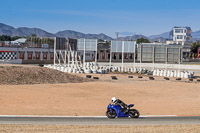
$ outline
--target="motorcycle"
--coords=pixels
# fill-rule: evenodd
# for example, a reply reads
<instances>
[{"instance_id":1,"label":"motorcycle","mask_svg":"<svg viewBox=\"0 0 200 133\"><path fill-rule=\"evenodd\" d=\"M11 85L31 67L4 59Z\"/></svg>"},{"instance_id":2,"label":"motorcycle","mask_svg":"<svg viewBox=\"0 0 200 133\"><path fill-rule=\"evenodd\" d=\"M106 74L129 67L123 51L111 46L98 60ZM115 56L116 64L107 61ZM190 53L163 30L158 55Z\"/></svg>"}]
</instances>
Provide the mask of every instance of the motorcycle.
<instances>
[{"instance_id":1,"label":"motorcycle","mask_svg":"<svg viewBox=\"0 0 200 133\"><path fill-rule=\"evenodd\" d=\"M116 118L123 117L128 117L130 116L132 118L139 118L140 114L138 110L134 109L129 109L135 105L133 104L128 105L128 112L127 110L124 114L123 108L120 107L122 106L109 104L107 108L106 115L108 118L114 118L118 117Z\"/></svg>"}]
</instances>

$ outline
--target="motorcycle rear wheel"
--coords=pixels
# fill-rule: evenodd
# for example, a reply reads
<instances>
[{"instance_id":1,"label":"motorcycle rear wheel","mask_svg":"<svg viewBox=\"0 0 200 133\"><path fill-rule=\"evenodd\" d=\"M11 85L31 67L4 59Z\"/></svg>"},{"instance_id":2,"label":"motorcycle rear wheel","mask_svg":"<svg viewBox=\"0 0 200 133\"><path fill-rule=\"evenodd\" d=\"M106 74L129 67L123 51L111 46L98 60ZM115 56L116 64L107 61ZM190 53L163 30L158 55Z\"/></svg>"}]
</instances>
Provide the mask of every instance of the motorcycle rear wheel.
<instances>
[{"instance_id":1,"label":"motorcycle rear wheel","mask_svg":"<svg viewBox=\"0 0 200 133\"><path fill-rule=\"evenodd\" d=\"M113 108L111 113L110 110L107 110L106 115L108 118L114 118L118 115L117 114L116 112Z\"/></svg>"},{"instance_id":2,"label":"motorcycle rear wheel","mask_svg":"<svg viewBox=\"0 0 200 133\"><path fill-rule=\"evenodd\" d=\"M129 114L131 118L139 118L140 114L138 110L134 109L130 109Z\"/></svg>"}]
</instances>

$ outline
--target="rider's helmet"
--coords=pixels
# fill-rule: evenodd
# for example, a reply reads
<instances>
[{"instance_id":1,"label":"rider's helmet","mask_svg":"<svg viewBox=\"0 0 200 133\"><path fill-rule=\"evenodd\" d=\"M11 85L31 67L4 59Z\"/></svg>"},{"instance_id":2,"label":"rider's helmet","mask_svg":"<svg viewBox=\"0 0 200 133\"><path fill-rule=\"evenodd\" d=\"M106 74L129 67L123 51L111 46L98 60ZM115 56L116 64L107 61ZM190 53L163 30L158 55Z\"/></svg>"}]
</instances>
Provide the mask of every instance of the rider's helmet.
<instances>
[{"instance_id":1,"label":"rider's helmet","mask_svg":"<svg viewBox=\"0 0 200 133\"><path fill-rule=\"evenodd\" d=\"M117 99L116 97L113 97L112 100L113 104Z\"/></svg>"}]
</instances>

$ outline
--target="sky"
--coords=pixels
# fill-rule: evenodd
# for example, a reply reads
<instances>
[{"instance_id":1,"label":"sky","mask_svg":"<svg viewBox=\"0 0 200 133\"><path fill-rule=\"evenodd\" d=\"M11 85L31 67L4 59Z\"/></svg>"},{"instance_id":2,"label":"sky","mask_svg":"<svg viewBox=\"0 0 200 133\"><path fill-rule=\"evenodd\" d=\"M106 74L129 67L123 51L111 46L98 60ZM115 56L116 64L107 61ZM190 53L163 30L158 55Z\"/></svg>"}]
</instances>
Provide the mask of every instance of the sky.
<instances>
[{"instance_id":1,"label":"sky","mask_svg":"<svg viewBox=\"0 0 200 133\"><path fill-rule=\"evenodd\" d=\"M175 26L190 26L194 32L195 31L200 30L200 0L1 0L0 5L0 23L4 23L12 26L16 28L21 27L40 28L52 33L65 30L74 30L79 32L96 34L103 33L112 37L115 37L115 32L120 32L119 36L124 36L138 34L142 34L146 36L159 34L165 32L169 31Z\"/></svg>"}]
</instances>

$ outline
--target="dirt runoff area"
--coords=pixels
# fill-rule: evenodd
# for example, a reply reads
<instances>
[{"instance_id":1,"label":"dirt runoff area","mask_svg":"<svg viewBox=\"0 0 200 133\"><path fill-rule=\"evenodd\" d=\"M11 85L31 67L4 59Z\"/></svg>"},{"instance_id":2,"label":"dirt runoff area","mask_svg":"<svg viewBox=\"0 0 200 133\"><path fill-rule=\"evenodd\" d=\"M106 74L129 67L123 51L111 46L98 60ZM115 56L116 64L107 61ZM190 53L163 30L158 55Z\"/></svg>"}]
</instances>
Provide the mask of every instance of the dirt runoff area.
<instances>
[{"instance_id":1,"label":"dirt runoff area","mask_svg":"<svg viewBox=\"0 0 200 133\"><path fill-rule=\"evenodd\" d=\"M200 125L164 125L154 126L156 125L148 126L125 126L105 125L97 125L93 126L87 125L89 126L69 125L0 125L0 132L7 133L12 133L10 132L19 133L17 132L24 133L36 133L34 132L41 133L45 132L52 133L58 132L77 133L81 133L79 132L86 133L104 133L102 132L109 133L140 133L138 132L145 133L190 133L199 133L200 129Z\"/></svg>"},{"instance_id":2,"label":"dirt runoff area","mask_svg":"<svg viewBox=\"0 0 200 133\"><path fill-rule=\"evenodd\" d=\"M133 79L128 78L128 75L116 75L118 78L118 80L111 80L110 76L114 74L108 74L106 75L98 75L100 79L94 82L73 83L55 84L44 84L22 85L0 85L0 115L57 115L80 116L105 116L107 106L110 102L112 97L114 96L120 99L129 104L135 104L135 108L139 110L142 115L180 115L184 116L191 115L200 115L200 83L194 82L182 81L178 81L171 79L168 81L161 78L155 78L155 80L151 80L147 77L143 77L142 79L138 79L135 74Z\"/></svg>"},{"instance_id":3,"label":"dirt runoff area","mask_svg":"<svg viewBox=\"0 0 200 133\"><path fill-rule=\"evenodd\" d=\"M5 64L1 64L0 67L0 85L3 84L7 84L7 85L11 84L15 85L24 84L42 84L47 83L45 84L64 83L78 83L90 81L88 79L66 73L61 72L56 70L44 68L38 66L28 65L19 65Z\"/></svg>"}]
</instances>

